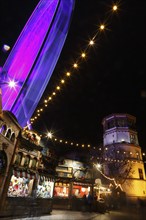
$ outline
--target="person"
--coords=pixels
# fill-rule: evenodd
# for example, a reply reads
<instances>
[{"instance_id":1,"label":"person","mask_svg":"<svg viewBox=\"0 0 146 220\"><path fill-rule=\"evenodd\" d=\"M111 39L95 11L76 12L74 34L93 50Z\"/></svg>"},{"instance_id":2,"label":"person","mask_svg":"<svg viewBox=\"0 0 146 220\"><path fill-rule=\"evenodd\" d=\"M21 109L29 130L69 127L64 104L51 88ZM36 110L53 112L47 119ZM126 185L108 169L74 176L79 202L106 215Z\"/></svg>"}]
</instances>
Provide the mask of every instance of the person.
<instances>
[{"instance_id":1,"label":"person","mask_svg":"<svg viewBox=\"0 0 146 220\"><path fill-rule=\"evenodd\" d=\"M91 192L89 192L87 196L87 200L88 210L90 212L92 212L92 210L93 198L91 194Z\"/></svg>"},{"instance_id":2,"label":"person","mask_svg":"<svg viewBox=\"0 0 146 220\"><path fill-rule=\"evenodd\" d=\"M83 202L82 212L83 211L87 211L87 198L85 193L82 198Z\"/></svg>"}]
</instances>

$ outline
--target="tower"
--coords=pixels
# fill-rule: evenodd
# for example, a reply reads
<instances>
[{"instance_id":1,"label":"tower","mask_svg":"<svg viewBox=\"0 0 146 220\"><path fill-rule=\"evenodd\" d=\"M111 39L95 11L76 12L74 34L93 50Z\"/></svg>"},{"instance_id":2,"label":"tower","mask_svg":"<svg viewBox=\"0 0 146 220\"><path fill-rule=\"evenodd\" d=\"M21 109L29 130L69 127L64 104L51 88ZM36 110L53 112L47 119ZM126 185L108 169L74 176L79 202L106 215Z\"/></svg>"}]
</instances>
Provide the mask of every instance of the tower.
<instances>
[{"instance_id":1,"label":"tower","mask_svg":"<svg viewBox=\"0 0 146 220\"><path fill-rule=\"evenodd\" d=\"M118 114L113 114L109 115L103 119L102 123L103 127L103 137L104 159L105 163L104 167L104 171L106 175L111 176L115 179L118 184L120 184L123 190L126 194L128 198L134 199L138 197L142 198L146 197L146 182L144 164L142 158L141 148L138 141L138 135L136 129L136 117L128 114L122 114L116 113Z\"/></svg>"}]
</instances>

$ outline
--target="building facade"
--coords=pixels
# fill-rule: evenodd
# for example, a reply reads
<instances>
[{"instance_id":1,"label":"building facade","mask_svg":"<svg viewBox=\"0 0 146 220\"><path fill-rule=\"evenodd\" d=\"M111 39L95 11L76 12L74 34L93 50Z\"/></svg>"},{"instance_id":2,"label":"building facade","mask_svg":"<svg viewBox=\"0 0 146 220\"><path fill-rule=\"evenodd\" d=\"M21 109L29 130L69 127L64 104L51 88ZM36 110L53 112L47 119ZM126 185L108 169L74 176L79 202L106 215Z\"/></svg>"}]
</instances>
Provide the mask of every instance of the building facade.
<instances>
[{"instance_id":1,"label":"building facade","mask_svg":"<svg viewBox=\"0 0 146 220\"><path fill-rule=\"evenodd\" d=\"M14 115L8 111L3 111L0 117L0 202L0 217L11 216L26 216L48 214L52 211L54 182L55 182L54 175L55 171L54 162L54 157L50 156L43 155L43 148L40 144L40 137L35 131L22 129L19 125ZM48 164L44 161L51 157L51 160Z\"/></svg>"}]
</instances>

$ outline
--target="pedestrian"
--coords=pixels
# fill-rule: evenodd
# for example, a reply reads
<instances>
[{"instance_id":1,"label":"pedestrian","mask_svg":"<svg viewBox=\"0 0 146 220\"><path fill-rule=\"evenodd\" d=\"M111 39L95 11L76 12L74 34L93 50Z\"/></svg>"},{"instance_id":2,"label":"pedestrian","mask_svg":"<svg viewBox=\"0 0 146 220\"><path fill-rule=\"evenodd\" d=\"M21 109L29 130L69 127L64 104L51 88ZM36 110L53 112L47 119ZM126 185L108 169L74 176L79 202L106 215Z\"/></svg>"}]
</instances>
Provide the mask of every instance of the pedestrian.
<instances>
[{"instance_id":1,"label":"pedestrian","mask_svg":"<svg viewBox=\"0 0 146 220\"><path fill-rule=\"evenodd\" d=\"M91 212L92 212L93 198L91 194L91 192L89 192L87 196L87 201L88 211Z\"/></svg>"},{"instance_id":2,"label":"pedestrian","mask_svg":"<svg viewBox=\"0 0 146 220\"><path fill-rule=\"evenodd\" d=\"M83 202L82 212L83 211L87 211L87 198L85 193L82 198Z\"/></svg>"}]
</instances>

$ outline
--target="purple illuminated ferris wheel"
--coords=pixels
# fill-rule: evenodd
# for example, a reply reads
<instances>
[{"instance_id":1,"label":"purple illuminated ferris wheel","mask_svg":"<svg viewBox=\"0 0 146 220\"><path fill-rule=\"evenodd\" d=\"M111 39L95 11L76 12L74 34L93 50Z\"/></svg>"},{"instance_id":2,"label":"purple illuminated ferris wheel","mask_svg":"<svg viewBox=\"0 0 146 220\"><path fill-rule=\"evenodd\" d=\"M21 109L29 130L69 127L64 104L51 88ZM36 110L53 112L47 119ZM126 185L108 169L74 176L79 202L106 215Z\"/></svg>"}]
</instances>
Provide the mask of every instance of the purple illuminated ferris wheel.
<instances>
[{"instance_id":1,"label":"purple illuminated ferris wheel","mask_svg":"<svg viewBox=\"0 0 146 220\"><path fill-rule=\"evenodd\" d=\"M49 81L54 69L60 54L66 38L68 31L74 7L75 3L75 0L40 0L17 40L14 46L3 67L3 69L7 74L7 78L13 80L18 83L15 90L11 89L5 85L2 89L3 91L3 109L8 110L13 112L21 126L26 126L29 120L34 112L43 93Z\"/></svg>"}]
</instances>

